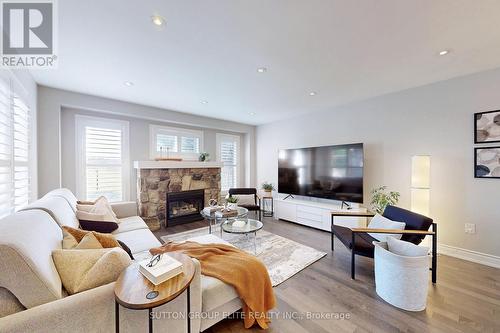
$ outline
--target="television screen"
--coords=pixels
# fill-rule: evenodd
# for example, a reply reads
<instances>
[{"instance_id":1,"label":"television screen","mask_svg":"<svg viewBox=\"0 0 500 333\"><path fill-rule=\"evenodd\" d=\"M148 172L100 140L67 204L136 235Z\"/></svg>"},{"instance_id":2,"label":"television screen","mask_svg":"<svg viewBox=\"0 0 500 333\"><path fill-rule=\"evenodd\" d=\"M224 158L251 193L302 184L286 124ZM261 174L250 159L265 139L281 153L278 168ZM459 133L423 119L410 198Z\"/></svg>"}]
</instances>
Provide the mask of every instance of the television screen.
<instances>
[{"instance_id":1,"label":"television screen","mask_svg":"<svg viewBox=\"0 0 500 333\"><path fill-rule=\"evenodd\" d=\"M288 194L362 203L363 199L363 170L364 164L363 143L351 144L293 149L284 149L279 151L278 172L278 192Z\"/></svg>"}]
</instances>

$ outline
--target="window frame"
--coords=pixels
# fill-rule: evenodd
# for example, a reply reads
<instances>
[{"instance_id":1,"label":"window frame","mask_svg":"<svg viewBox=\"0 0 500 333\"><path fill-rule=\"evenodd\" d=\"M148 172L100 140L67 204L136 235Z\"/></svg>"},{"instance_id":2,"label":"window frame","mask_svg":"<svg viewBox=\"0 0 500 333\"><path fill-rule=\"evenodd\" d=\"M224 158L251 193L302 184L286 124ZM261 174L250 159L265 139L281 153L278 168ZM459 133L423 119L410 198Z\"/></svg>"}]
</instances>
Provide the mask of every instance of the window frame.
<instances>
[{"instance_id":1,"label":"window frame","mask_svg":"<svg viewBox=\"0 0 500 333\"><path fill-rule=\"evenodd\" d=\"M122 159L121 163L122 171L122 201L126 201L130 200L130 167L129 122L124 120L75 114L75 132L76 138L75 142L76 146L75 152L76 156L76 196L86 201L87 195L86 159L85 144L85 127L89 126L113 129L120 129L122 134Z\"/></svg>"},{"instance_id":2,"label":"window frame","mask_svg":"<svg viewBox=\"0 0 500 333\"><path fill-rule=\"evenodd\" d=\"M238 135L222 133L216 133L216 157L217 161L223 163L221 160L221 145L222 141L229 140L235 142L237 147L236 152L237 156L236 161L236 182L235 187L240 187L241 181L241 141L241 137ZM221 180L221 193L224 195L228 193L228 189L222 189L222 177ZM222 176L222 168L224 168L224 164L221 169L221 178Z\"/></svg>"},{"instance_id":3,"label":"window frame","mask_svg":"<svg viewBox=\"0 0 500 333\"><path fill-rule=\"evenodd\" d=\"M153 124L149 124L149 145L150 159L154 160L159 157L159 153L156 149L157 145L156 138L158 134L172 135L177 137L177 152L173 152L169 153L169 157L174 158L181 158L184 160L198 160L199 155L204 151L204 132L201 130L197 130L174 127ZM195 137L199 139L199 153L186 153L180 152L181 138L182 136L186 136Z\"/></svg>"}]
</instances>

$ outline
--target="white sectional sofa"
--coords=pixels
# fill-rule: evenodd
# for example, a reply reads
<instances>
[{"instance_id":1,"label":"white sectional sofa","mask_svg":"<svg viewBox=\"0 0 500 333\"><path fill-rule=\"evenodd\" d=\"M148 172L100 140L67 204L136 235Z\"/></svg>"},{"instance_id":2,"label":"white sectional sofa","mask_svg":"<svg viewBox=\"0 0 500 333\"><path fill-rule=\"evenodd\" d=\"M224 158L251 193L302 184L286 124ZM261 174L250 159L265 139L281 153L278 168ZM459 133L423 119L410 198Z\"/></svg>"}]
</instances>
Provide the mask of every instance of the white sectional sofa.
<instances>
[{"instance_id":1,"label":"white sectional sofa","mask_svg":"<svg viewBox=\"0 0 500 333\"><path fill-rule=\"evenodd\" d=\"M114 283L109 284L69 296L65 292L51 256L52 251L61 248L63 236L61 226L65 225L77 228L79 224L75 214L76 206L76 197L68 189L57 189L20 211L0 220L0 332L115 332L114 309ZM191 325L193 332L201 332L221 320L229 314L241 308L242 304L234 288L217 279L201 275L199 262L193 258L196 268L196 273L191 286L191 310L193 314ZM130 248L136 260L148 256L148 249L161 245L141 218L137 216L137 207L135 202L113 204L113 209L121 221L118 228L113 234ZM155 317L154 324L154 331L187 332L186 320L168 314L186 309L186 297L184 293L168 304L155 308L156 312L165 311L163 315ZM129 310L120 306L120 332L142 332L148 329L148 311ZM221 238L211 235L191 239L203 243L226 243Z\"/></svg>"}]
</instances>

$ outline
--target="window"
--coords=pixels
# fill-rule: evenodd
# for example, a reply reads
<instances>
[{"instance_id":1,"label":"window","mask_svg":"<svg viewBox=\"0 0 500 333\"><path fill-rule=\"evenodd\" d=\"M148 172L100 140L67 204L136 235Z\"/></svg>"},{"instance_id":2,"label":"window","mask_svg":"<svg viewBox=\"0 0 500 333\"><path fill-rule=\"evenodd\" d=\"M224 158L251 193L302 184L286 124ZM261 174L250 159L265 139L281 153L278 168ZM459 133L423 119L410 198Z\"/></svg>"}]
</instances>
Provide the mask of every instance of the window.
<instances>
[{"instance_id":1,"label":"window","mask_svg":"<svg viewBox=\"0 0 500 333\"><path fill-rule=\"evenodd\" d=\"M181 158L191 160L196 160L203 148L203 132L201 131L169 127L154 125L150 125L150 157L153 159L158 157L163 158L171 157L172 158Z\"/></svg>"},{"instance_id":2,"label":"window","mask_svg":"<svg viewBox=\"0 0 500 333\"><path fill-rule=\"evenodd\" d=\"M16 211L29 203L31 195L31 182L30 178L32 169L30 166L31 160L31 128L30 109L24 101L22 97L15 93L12 88L12 82L9 78L0 77L0 217L8 215Z\"/></svg>"},{"instance_id":3,"label":"window","mask_svg":"<svg viewBox=\"0 0 500 333\"><path fill-rule=\"evenodd\" d=\"M105 196L108 200L114 202L128 200L129 194L128 122L117 120L76 115L76 126L77 158L78 162L77 171L77 195L86 200L94 200L101 196Z\"/></svg>"},{"instance_id":4,"label":"window","mask_svg":"<svg viewBox=\"0 0 500 333\"><path fill-rule=\"evenodd\" d=\"M218 133L216 134L217 154L217 160L223 163L223 166L221 172L221 190L226 193L231 188L238 187L239 183L240 151L240 137L238 136Z\"/></svg>"}]
</instances>

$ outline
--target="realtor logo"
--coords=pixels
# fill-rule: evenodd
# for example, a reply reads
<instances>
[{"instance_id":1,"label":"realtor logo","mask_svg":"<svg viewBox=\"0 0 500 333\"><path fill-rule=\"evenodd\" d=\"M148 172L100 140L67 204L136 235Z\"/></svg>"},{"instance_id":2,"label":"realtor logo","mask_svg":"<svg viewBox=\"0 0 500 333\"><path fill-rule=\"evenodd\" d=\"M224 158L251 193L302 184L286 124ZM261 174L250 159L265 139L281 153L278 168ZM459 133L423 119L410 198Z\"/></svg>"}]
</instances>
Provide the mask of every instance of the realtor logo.
<instances>
[{"instance_id":1,"label":"realtor logo","mask_svg":"<svg viewBox=\"0 0 500 333\"><path fill-rule=\"evenodd\" d=\"M54 1L47 0L45 1L20 2L18 1L3 1L1 6L2 10L1 16L3 33L2 44L2 66L18 68L22 67L37 68L54 68L57 58L55 54L55 34L56 28L55 21L55 5Z\"/></svg>"}]
</instances>

